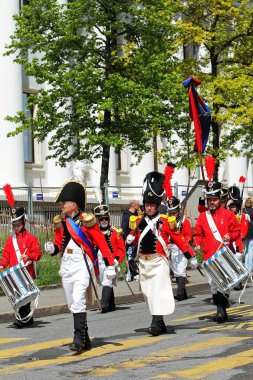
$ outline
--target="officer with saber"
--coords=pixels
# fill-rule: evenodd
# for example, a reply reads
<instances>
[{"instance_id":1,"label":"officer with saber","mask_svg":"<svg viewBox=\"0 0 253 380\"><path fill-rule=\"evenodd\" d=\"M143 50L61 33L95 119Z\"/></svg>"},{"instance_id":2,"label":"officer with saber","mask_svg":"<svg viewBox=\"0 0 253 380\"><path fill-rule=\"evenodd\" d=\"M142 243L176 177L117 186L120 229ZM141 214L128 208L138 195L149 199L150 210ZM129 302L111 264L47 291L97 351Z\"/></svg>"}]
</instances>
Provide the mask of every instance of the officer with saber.
<instances>
[{"instance_id":1,"label":"officer with saber","mask_svg":"<svg viewBox=\"0 0 253 380\"><path fill-rule=\"evenodd\" d=\"M53 256L61 252L62 256L60 271L59 273L61 277L68 304L69 309L73 315L74 321L74 339L70 346L70 350L80 353L91 348L91 344L88 333L86 306L87 301L91 301L95 288L94 284L95 274L98 274L98 264L94 244L98 246L105 260L107 276L112 279L116 277L114 262L114 257L109 249L103 234L100 231L93 214L88 214L84 212L85 208L86 191L84 186L81 182L72 180L64 184L56 198L56 202L60 202L60 206L62 214L54 218L55 228L55 234L54 243L49 241L45 243L45 250Z\"/></svg>"}]
</instances>

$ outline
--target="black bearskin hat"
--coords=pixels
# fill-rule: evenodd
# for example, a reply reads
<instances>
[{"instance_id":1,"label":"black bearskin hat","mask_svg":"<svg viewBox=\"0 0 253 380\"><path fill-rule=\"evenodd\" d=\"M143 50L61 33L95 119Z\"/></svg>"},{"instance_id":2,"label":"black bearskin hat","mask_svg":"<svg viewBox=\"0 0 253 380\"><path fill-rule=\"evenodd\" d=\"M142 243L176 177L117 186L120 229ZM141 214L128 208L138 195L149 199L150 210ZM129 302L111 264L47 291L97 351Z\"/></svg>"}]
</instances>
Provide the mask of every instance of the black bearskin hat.
<instances>
[{"instance_id":1,"label":"black bearskin hat","mask_svg":"<svg viewBox=\"0 0 253 380\"><path fill-rule=\"evenodd\" d=\"M102 217L109 217L109 209L107 205L99 205L94 208L94 214L96 217L96 218L100 219Z\"/></svg>"},{"instance_id":2,"label":"black bearskin hat","mask_svg":"<svg viewBox=\"0 0 253 380\"><path fill-rule=\"evenodd\" d=\"M12 224L19 223L19 222L23 222L25 219L25 209L22 207L15 207L17 208L12 208L11 213L11 220Z\"/></svg>"},{"instance_id":3,"label":"black bearskin hat","mask_svg":"<svg viewBox=\"0 0 253 380\"><path fill-rule=\"evenodd\" d=\"M164 194L163 184L164 180L164 174L161 173L156 171L152 171L147 174L144 180L143 189L143 204L148 203L153 203L158 205L161 203L163 194Z\"/></svg>"},{"instance_id":4,"label":"black bearskin hat","mask_svg":"<svg viewBox=\"0 0 253 380\"><path fill-rule=\"evenodd\" d=\"M239 210L241 207L242 203L242 199L241 198L237 200L234 200L230 199L227 204L227 208L235 207Z\"/></svg>"},{"instance_id":5,"label":"black bearskin hat","mask_svg":"<svg viewBox=\"0 0 253 380\"><path fill-rule=\"evenodd\" d=\"M174 196L173 195L170 199L169 197L167 204L168 202L168 214L171 211L178 211L179 209L180 203L179 199Z\"/></svg>"},{"instance_id":6,"label":"black bearskin hat","mask_svg":"<svg viewBox=\"0 0 253 380\"><path fill-rule=\"evenodd\" d=\"M55 202L71 201L77 203L77 204L81 211L84 211L86 206L86 194L84 185L80 182L76 181L70 181L64 184L56 198Z\"/></svg>"},{"instance_id":7,"label":"black bearskin hat","mask_svg":"<svg viewBox=\"0 0 253 380\"><path fill-rule=\"evenodd\" d=\"M235 201L239 200L240 198L240 189L236 186L231 186L230 188L229 186L228 193L229 199L231 199Z\"/></svg>"},{"instance_id":8,"label":"black bearskin hat","mask_svg":"<svg viewBox=\"0 0 253 380\"><path fill-rule=\"evenodd\" d=\"M219 182L214 182L210 181L210 183L209 181L205 187L205 193L207 198L214 197L221 197L222 192L221 187L221 183Z\"/></svg>"},{"instance_id":9,"label":"black bearskin hat","mask_svg":"<svg viewBox=\"0 0 253 380\"><path fill-rule=\"evenodd\" d=\"M227 199L228 195L228 189L224 187L222 187L221 199L224 201Z\"/></svg>"}]
</instances>

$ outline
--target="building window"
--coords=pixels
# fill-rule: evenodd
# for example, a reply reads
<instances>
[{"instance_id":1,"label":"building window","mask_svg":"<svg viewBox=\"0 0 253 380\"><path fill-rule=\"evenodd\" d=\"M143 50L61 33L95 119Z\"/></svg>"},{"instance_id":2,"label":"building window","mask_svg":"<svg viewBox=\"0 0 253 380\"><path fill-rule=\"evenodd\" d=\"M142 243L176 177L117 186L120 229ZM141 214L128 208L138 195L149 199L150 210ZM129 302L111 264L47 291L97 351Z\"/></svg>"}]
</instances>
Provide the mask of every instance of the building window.
<instances>
[{"instance_id":1,"label":"building window","mask_svg":"<svg viewBox=\"0 0 253 380\"><path fill-rule=\"evenodd\" d=\"M116 161L116 170L122 170L122 162L121 155L121 151L122 150L118 149L116 151L115 149Z\"/></svg>"},{"instance_id":2,"label":"building window","mask_svg":"<svg viewBox=\"0 0 253 380\"><path fill-rule=\"evenodd\" d=\"M24 157L25 164L26 163L34 163L34 141L32 133L30 129L28 129L23 132ZM26 113L26 117L29 118L33 117L34 111L34 110L29 108L28 105L28 100L29 94L27 93L23 93L23 111Z\"/></svg>"}]
</instances>

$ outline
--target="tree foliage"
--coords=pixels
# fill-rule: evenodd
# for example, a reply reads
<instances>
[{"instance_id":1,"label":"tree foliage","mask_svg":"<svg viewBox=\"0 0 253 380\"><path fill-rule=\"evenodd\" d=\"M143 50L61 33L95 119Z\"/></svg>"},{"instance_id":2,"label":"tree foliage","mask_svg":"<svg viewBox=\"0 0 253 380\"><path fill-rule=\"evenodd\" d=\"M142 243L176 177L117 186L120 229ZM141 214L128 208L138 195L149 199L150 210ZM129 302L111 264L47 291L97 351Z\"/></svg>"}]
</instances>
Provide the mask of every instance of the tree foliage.
<instances>
[{"instance_id":1,"label":"tree foliage","mask_svg":"<svg viewBox=\"0 0 253 380\"><path fill-rule=\"evenodd\" d=\"M253 15L252 2L245 0L241 1L225 0L203 0L180 2L182 18L178 21L182 27L178 42L188 49L194 49L198 51L197 57L188 55L183 63L182 69L186 75L193 75L202 80L201 92L204 98L211 107L213 120L213 139L209 151L220 160L230 154L245 154L253 158L251 147L253 136L253 108L252 104L253 88L252 76L253 72L252 58L253 52Z\"/></svg>"},{"instance_id":2,"label":"tree foliage","mask_svg":"<svg viewBox=\"0 0 253 380\"><path fill-rule=\"evenodd\" d=\"M41 87L37 95L30 95L29 104L38 106L36 118L28 119L22 111L8 119L19 124L13 134L17 134L28 128L32 130L34 137L40 142L49 137L50 158L55 158L61 166L74 159L103 157L102 165L101 186L108 179L109 151L111 146L119 149L129 145L133 154L138 158L151 149L153 137L160 134L169 138L179 132L184 140L188 139L186 118L182 111L183 99L185 95L181 87L181 74L178 70L177 49L176 39L179 35L178 28L173 18L177 12L177 6L173 0L133 0L72 0L65 4L60 4L55 0L30 0L29 5L22 8L21 14L15 16L16 28L10 44L7 48L7 54L15 53L17 62L22 64L26 75L33 76ZM178 138L173 138L172 145L178 145Z\"/></svg>"}]
</instances>

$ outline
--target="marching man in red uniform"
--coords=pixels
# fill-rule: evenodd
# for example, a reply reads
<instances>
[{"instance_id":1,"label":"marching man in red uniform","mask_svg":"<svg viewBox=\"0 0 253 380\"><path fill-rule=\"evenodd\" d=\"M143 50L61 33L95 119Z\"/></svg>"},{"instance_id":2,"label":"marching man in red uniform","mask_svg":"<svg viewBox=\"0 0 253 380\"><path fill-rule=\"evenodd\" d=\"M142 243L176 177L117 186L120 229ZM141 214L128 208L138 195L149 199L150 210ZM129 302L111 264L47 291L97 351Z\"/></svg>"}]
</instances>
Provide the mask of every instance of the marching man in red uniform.
<instances>
[{"instance_id":1,"label":"marching man in red uniform","mask_svg":"<svg viewBox=\"0 0 253 380\"><path fill-rule=\"evenodd\" d=\"M12 208L12 215L11 219L14 232L12 236L8 237L3 250L3 254L2 258L0 262L0 271L2 271L9 266L12 267L16 265L21 262L25 265L28 261L29 263L26 268L31 277L34 279L36 278L36 274L34 265L34 261L38 261L41 257L42 253L39 243L38 239L27 231L25 227L25 211L23 207L19 207L15 208ZM24 321L18 320L14 321L14 326L17 328L21 328L29 326L33 324L33 317L30 318L31 314L30 302L25 305L20 307L18 311L20 316Z\"/></svg>"},{"instance_id":2,"label":"marching man in red uniform","mask_svg":"<svg viewBox=\"0 0 253 380\"><path fill-rule=\"evenodd\" d=\"M45 250L53 256L61 252L62 257L60 273L69 308L74 318L74 339L70 346L70 350L80 353L84 350L90 349L91 345L88 333L86 306L86 300L90 292L90 285L95 282L95 271L98 265L94 245L98 246L103 256L106 266L105 272L107 277L112 280L116 277L114 262L114 256L109 249L104 236L99 229L93 214L84 213L85 205L85 189L82 183L75 181L69 181L61 189L56 199L56 202L61 202L61 210L63 215L54 217L55 228L55 242L45 242Z\"/></svg>"},{"instance_id":3,"label":"marching man in red uniform","mask_svg":"<svg viewBox=\"0 0 253 380\"><path fill-rule=\"evenodd\" d=\"M221 183L217 182L212 182L210 181L206 187L206 192L207 202L209 210L201 213L198 217L194 231L194 238L195 252L200 254L202 246L202 249L203 260L206 261L220 249L222 245L228 245L230 249L234 252L233 243L235 241L240 237L240 227L235 216L231 211L221 207L220 204L220 198L222 194ZM218 289L213 279L207 276L211 289L214 304L217 305L217 313L215 319L218 323L224 323L227 319L227 314L226 309L228 305L228 295L224 296Z\"/></svg>"},{"instance_id":4,"label":"marching man in red uniform","mask_svg":"<svg viewBox=\"0 0 253 380\"><path fill-rule=\"evenodd\" d=\"M116 227L110 225L110 220L109 209L107 205L98 205L94 210L94 214L97 220L100 230L105 237L108 246L110 250L114 257L114 263L117 268L121 264L125 257L125 246L123 238L123 231L121 227L116 228ZM115 310L115 305L113 285L114 285L116 281L114 281L106 275L106 266L100 250L98 250L99 277L102 287L102 294L101 305L102 313L111 312Z\"/></svg>"},{"instance_id":5,"label":"marching man in red uniform","mask_svg":"<svg viewBox=\"0 0 253 380\"><path fill-rule=\"evenodd\" d=\"M171 254L171 268L177 281L178 286L177 293L174 298L179 301L188 299L186 288L186 273L188 261L183 253L175 243L174 245L173 240L170 244ZM176 225L178 230L183 236L186 243L190 243L192 240L192 230L190 222L185 215L181 216L180 213L180 204L179 199L174 196L168 199L168 213L169 217L176 217ZM197 268L197 259L195 265Z\"/></svg>"},{"instance_id":6,"label":"marching man in red uniform","mask_svg":"<svg viewBox=\"0 0 253 380\"><path fill-rule=\"evenodd\" d=\"M168 246L171 239L182 251L187 258L195 255L190 247L184 240L182 235L177 231L176 227L175 218L173 218L173 223L169 224L168 217L159 215L158 208L164 192L164 187L163 187L165 176L161 173L154 171L147 174L144 180L143 193L144 214L142 220L141 218L133 235L129 234L125 242L129 245L134 243L138 243L137 256L139 263L140 286L152 317L151 325L148 331L153 336L159 335L166 332L166 327L163 318L164 315L168 315L173 313L175 308L175 303L171 284L169 263L170 253Z\"/></svg>"}]
</instances>

